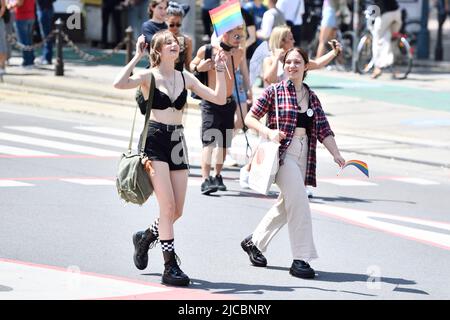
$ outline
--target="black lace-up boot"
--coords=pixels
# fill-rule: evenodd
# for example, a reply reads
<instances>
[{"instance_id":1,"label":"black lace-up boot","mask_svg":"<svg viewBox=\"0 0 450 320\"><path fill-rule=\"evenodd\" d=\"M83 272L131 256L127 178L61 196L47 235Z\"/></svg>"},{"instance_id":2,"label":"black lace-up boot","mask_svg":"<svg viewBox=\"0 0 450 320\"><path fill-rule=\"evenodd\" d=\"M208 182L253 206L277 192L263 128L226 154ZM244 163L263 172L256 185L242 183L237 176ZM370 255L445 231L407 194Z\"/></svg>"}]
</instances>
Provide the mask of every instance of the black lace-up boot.
<instances>
[{"instance_id":1,"label":"black lace-up boot","mask_svg":"<svg viewBox=\"0 0 450 320\"><path fill-rule=\"evenodd\" d=\"M165 260L164 266L165 266L162 278L162 283L175 286L188 286L190 282L189 277L181 270L177 261L177 257L174 251L163 251L164 262Z\"/></svg>"},{"instance_id":2,"label":"black lace-up boot","mask_svg":"<svg viewBox=\"0 0 450 320\"><path fill-rule=\"evenodd\" d=\"M144 231L139 231L134 234L132 238L135 249L133 258L135 265L139 270L143 270L147 267L148 263L148 252L150 248L154 246L157 242L158 238L148 229Z\"/></svg>"}]
</instances>

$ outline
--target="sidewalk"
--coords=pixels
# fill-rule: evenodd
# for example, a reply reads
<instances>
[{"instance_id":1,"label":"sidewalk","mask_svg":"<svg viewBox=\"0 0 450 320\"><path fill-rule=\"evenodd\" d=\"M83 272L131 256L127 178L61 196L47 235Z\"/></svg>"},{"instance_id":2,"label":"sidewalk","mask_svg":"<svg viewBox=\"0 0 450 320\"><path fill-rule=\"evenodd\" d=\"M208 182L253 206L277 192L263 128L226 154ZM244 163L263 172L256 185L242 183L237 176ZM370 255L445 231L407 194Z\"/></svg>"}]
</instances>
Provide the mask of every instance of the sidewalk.
<instances>
[{"instance_id":1,"label":"sidewalk","mask_svg":"<svg viewBox=\"0 0 450 320\"><path fill-rule=\"evenodd\" d=\"M339 146L345 152L426 164L438 167L450 168L450 73L436 73L432 72L412 73L408 80L396 81L385 75L375 81L361 75L320 70L309 74L306 82L311 85L319 96L337 137ZM51 66L25 71L16 65L20 62L20 58L12 58L12 63L0 86L0 101L17 104L92 114L120 119L131 120L134 112L134 90L118 90L113 88L112 82L120 67L112 65L81 65L65 61L65 76L56 77ZM195 147L191 154L199 156L201 146L198 132L201 122L198 100L189 99L185 126L194 140L190 145ZM233 155L240 164L245 163L245 140L243 135L239 135L233 142ZM262 89L254 87L254 97L258 97ZM249 134L253 147L257 142L257 137Z\"/></svg>"}]
</instances>

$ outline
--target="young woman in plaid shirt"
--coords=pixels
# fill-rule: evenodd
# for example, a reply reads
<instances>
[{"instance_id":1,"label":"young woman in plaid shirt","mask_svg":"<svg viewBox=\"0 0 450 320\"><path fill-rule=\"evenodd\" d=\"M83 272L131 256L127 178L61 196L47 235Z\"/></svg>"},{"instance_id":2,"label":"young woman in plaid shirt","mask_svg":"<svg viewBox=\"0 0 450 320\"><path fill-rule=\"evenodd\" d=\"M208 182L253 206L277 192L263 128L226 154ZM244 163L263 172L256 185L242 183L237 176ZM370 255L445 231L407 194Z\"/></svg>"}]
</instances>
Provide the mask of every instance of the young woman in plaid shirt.
<instances>
[{"instance_id":1,"label":"young woman in plaid shirt","mask_svg":"<svg viewBox=\"0 0 450 320\"><path fill-rule=\"evenodd\" d=\"M277 202L264 217L252 234L242 241L241 245L244 250L248 254L253 265L264 267L268 264L263 254L272 238L287 223L289 232L293 261L290 271L291 275L302 278L314 278L315 273L308 262L318 257L313 240L310 208L304 185L316 186L316 151L317 139L325 146L339 166L344 166L345 160L341 155L335 141L333 132L330 127L320 102L315 94L303 81L306 75L309 60L306 52L298 48L293 48L287 52L283 60L283 67L288 78L266 88L263 93L253 106L245 119L246 125L273 141L280 142L279 154L280 158L280 166L275 181L281 191ZM280 130L276 130L275 101L275 91L276 89L279 109L279 124ZM266 114L268 118L268 126L263 125L259 120Z\"/></svg>"}]
</instances>

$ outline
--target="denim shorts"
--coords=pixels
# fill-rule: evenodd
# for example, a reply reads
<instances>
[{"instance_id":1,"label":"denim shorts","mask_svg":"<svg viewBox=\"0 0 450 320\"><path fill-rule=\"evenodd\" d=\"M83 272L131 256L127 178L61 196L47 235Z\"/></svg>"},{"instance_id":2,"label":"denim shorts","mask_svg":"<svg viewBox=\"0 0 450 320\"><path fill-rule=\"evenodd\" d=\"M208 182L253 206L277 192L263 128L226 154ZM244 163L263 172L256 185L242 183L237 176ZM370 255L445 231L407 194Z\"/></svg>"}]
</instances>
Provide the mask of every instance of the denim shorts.
<instances>
[{"instance_id":1,"label":"denim shorts","mask_svg":"<svg viewBox=\"0 0 450 320\"><path fill-rule=\"evenodd\" d=\"M336 28L337 28L337 23L336 12L333 8L329 7L325 7L322 13L322 16L321 27Z\"/></svg>"}]
</instances>

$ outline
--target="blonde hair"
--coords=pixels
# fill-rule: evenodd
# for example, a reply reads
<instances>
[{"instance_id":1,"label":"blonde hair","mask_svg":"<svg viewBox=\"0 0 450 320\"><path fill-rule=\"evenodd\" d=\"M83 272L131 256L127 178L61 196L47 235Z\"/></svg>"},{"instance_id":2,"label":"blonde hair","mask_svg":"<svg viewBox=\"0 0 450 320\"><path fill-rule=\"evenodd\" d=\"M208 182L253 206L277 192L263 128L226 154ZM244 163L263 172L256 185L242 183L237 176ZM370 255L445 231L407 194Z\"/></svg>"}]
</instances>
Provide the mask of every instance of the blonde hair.
<instances>
[{"instance_id":1,"label":"blonde hair","mask_svg":"<svg viewBox=\"0 0 450 320\"><path fill-rule=\"evenodd\" d=\"M269 39L269 46L271 51L274 52L276 48L277 49L281 48L282 44L283 41L286 37L291 31L290 27L286 25L281 25L283 26L278 26L274 28L273 29L271 35Z\"/></svg>"},{"instance_id":2,"label":"blonde hair","mask_svg":"<svg viewBox=\"0 0 450 320\"><path fill-rule=\"evenodd\" d=\"M150 56L149 54L151 67L155 67L160 65L161 61L161 50L162 46L166 43L168 39L172 39L177 43L179 44L178 38L174 36L169 30L166 29L164 30L159 31L153 35L150 46Z\"/></svg>"}]
</instances>

